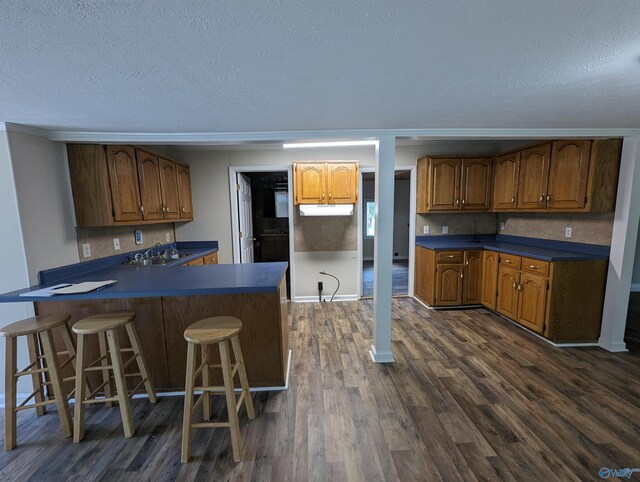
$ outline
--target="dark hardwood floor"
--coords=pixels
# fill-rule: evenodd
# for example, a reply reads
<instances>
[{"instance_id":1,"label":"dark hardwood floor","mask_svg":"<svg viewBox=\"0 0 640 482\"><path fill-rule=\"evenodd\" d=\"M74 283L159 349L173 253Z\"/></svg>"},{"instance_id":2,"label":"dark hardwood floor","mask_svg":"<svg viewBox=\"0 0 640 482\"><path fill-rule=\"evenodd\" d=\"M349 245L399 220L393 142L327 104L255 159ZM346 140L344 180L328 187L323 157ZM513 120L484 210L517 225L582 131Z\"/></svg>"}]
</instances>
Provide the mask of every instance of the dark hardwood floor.
<instances>
[{"instance_id":1,"label":"dark hardwood floor","mask_svg":"<svg viewBox=\"0 0 640 482\"><path fill-rule=\"evenodd\" d=\"M145 400L134 400L136 435L124 440L117 408L89 406L84 442L76 446L62 436L54 410L39 419L32 410L18 415L18 448L0 455L0 480L264 480L281 481L404 480L446 481L501 480L597 480L600 468L640 467L640 354L612 354L597 348L558 349L485 310L430 311L408 297L393 300L393 351L397 363L386 365L372 364L368 353L372 336L372 301L292 304L289 335L293 352L289 391L254 394L257 418L250 422L242 410L241 428L244 439L244 462L233 463L227 429L195 430L190 464L180 464L180 437L183 397L162 398L154 407ZM224 400L216 396L215 413L224 414Z\"/></svg>"},{"instance_id":2,"label":"dark hardwood floor","mask_svg":"<svg viewBox=\"0 0 640 482\"><path fill-rule=\"evenodd\" d=\"M392 296L404 296L408 294L408 260L394 260L392 267ZM374 289L374 261L363 261L363 297L372 297Z\"/></svg>"}]
</instances>

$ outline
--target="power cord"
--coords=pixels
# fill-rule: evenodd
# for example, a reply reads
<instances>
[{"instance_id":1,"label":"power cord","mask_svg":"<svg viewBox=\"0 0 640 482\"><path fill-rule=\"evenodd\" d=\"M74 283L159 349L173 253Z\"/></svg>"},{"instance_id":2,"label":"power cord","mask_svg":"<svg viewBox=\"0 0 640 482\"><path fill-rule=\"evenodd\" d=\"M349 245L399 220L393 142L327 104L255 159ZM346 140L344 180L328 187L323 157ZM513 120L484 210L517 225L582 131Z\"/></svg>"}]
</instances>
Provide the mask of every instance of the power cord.
<instances>
[{"instance_id":1,"label":"power cord","mask_svg":"<svg viewBox=\"0 0 640 482\"><path fill-rule=\"evenodd\" d=\"M332 295L330 299L330 302L333 302L333 300L340 287L340 283L339 279L335 276L331 274L324 271L320 271L319 274L332 277L337 281L337 285L336 289Z\"/></svg>"}]
</instances>

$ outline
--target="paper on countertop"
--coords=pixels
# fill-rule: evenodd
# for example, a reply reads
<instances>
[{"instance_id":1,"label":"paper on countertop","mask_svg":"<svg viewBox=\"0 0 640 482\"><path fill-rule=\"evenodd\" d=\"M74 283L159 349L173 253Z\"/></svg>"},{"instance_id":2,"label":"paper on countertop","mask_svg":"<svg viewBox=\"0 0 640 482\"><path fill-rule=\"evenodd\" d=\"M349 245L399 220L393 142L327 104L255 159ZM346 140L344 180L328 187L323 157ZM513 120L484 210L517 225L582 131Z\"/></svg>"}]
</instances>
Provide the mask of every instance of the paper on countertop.
<instances>
[{"instance_id":1,"label":"paper on countertop","mask_svg":"<svg viewBox=\"0 0 640 482\"><path fill-rule=\"evenodd\" d=\"M21 293L20 292L19 296L26 297L50 297L54 294L50 291L54 289L64 288L72 285L69 283L64 283L53 286L29 292Z\"/></svg>"},{"instance_id":2,"label":"paper on countertop","mask_svg":"<svg viewBox=\"0 0 640 482\"><path fill-rule=\"evenodd\" d=\"M52 287L50 290L51 294L55 295L58 294L74 294L85 293L99 289L113 284L117 282L117 280L107 280L103 281L91 281L74 284L69 285L60 287Z\"/></svg>"}]
</instances>

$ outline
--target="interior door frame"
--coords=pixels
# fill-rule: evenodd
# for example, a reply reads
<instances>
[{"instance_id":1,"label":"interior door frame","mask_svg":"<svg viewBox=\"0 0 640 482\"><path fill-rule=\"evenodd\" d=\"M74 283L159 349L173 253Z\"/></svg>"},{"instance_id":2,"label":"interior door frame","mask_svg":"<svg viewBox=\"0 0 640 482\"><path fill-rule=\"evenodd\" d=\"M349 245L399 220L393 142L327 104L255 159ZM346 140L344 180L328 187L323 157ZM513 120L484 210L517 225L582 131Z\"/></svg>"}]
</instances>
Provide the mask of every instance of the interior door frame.
<instances>
[{"instance_id":1,"label":"interior door frame","mask_svg":"<svg viewBox=\"0 0 640 482\"><path fill-rule=\"evenodd\" d=\"M239 231L239 211L236 186L238 173L269 172L287 172L288 180L288 185L287 190L288 194L289 236L289 261L290 285L291 300L295 299L294 239L293 222L294 210L293 199L293 167L291 164L279 166L270 165L260 166L229 166L229 192L230 198L232 233L231 232L232 244L233 264L240 264L240 240L237 235Z\"/></svg>"},{"instance_id":2,"label":"interior door frame","mask_svg":"<svg viewBox=\"0 0 640 482\"><path fill-rule=\"evenodd\" d=\"M416 236L415 227L416 219L417 165L411 166L395 166L394 171L410 171L409 234L408 275L408 288L407 297L414 297L414 275L415 253L415 241ZM363 173L375 173L375 167L369 167L365 166L360 168L359 172L358 187L358 196L359 202L357 206L358 210L358 234L357 238L358 242L358 261L359 265L358 274L358 293L360 300L363 296L363 227L364 223L363 216L363 209L365 201L363 198Z\"/></svg>"}]
</instances>

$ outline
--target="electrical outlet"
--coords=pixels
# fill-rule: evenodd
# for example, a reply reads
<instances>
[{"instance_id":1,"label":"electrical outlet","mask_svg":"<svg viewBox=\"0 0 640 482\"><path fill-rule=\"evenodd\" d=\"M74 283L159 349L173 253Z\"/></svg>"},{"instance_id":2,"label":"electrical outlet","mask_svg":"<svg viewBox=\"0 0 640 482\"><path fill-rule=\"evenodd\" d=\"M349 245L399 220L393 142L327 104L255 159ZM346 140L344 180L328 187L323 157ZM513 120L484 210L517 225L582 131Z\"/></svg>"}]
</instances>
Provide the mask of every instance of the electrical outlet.
<instances>
[{"instance_id":1,"label":"electrical outlet","mask_svg":"<svg viewBox=\"0 0 640 482\"><path fill-rule=\"evenodd\" d=\"M116 250L116 251L121 249L120 246L120 242L119 238L113 238L113 242L114 250Z\"/></svg>"},{"instance_id":2,"label":"electrical outlet","mask_svg":"<svg viewBox=\"0 0 640 482\"><path fill-rule=\"evenodd\" d=\"M571 238L572 236L572 227L566 227L565 230L565 237L567 238Z\"/></svg>"},{"instance_id":3,"label":"electrical outlet","mask_svg":"<svg viewBox=\"0 0 640 482\"><path fill-rule=\"evenodd\" d=\"M142 244L143 242L143 235L141 230L139 229L138 229L134 231L135 240L135 244L138 245Z\"/></svg>"},{"instance_id":4,"label":"electrical outlet","mask_svg":"<svg viewBox=\"0 0 640 482\"><path fill-rule=\"evenodd\" d=\"M171 237L170 233L166 233L166 242L170 243L169 242L171 241Z\"/></svg>"},{"instance_id":5,"label":"electrical outlet","mask_svg":"<svg viewBox=\"0 0 640 482\"><path fill-rule=\"evenodd\" d=\"M499 229L500 231L504 231L505 229L505 224L504 222L500 222L499 225Z\"/></svg>"},{"instance_id":6,"label":"electrical outlet","mask_svg":"<svg viewBox=\"0 0 640 482\"><path fill-rule=\"evenodd\" d=\"M428 235L430 231L430 227L428 226L424 226L423 229L423 233L424 235Z\"/></svg>"},{"instance_id":7,"label":"electrical outlet","mask_svg":"<svg viewBox=\"0 0 640 482\"><path fill-rule=\"evenodd\" d=\"M83 255L83 257L88 258L86 257L91 257L91 251L90 244L88 243L82 245Z\"/></svg>"},{"instance_id":8,"label":"electrical outlet","mask_svg":"<svg viewBox=\"0 0 640 482\"><path fill-rule=\"evenodd\" d=\"M448 234L449 231L448 226L443 226L442 229L442 234Z\"/></svg>"}]
</instances>

